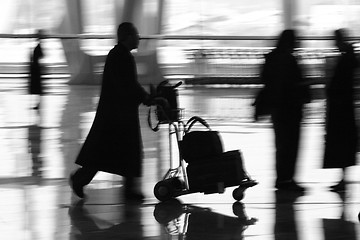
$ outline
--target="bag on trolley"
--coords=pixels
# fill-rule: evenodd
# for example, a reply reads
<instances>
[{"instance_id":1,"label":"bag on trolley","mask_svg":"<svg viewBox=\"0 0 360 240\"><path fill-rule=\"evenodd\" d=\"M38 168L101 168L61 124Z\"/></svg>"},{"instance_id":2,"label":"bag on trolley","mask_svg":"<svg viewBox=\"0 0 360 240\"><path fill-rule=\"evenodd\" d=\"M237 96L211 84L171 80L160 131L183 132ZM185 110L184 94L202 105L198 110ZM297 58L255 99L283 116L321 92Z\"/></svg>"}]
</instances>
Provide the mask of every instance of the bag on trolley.
<instances>
[{"instance_id":1,"label":"bag on trolley","mask_svg":"<svg viewBox=\"0 0 360 240\"><path fill-rule=\"evenodd\" d=\"M170 85L168 81L164 80L166 81L161 82L157 87L156 92L157 97L160 97L165 99L169 105L166 109L160 106L157 107L157 116L158 120L160 123L164 123L175 122L179 120L178 101L178 92L177 87L181 85L182 81L174 85Z\"/></svg>"},{"instance_id":2,"label":"bag on trolley","mask_svg":"<svg viewBox=\"0 0 360 240\"><path fill-rule=\"evenodd\" d=\"M218 155L203 160L198 162L189 164L186 169L190 185L193 190L198 191L202 191L206 193L223 192L225 188L235 186L241 183L245 176L242 163L242 159L241 154L239 150L235 150L222 153Z\"/></svg>"},{"instance_id":3,"label":"bag on trolley","mask_svg":"<svg viewBox=\"0 0 360 240\"><path fill-rule=\"evenodd\" d=\"M180 144L181 149L181 153L184 160L189 163L194 163L205 160L212 157L216 156L222 153L223 151L222 143L218 131L193 131L188 133L183 136L183 139Z\"/></svg>"},{"instance_id":4,"label":"bag on trolley","mask_svg":"<svg viewBox=\"0 0 360 240\"><path fill-rule=\"evenodd\" d=\"M150 128L156 133L159 129L160 124L171 124L179 121L181 117L181 113L182 109L178 108L178 92L177 88L183 83L181 82L176 83L178 84L172 85L168 82L170 81L165 80L158 85L156 89L152 88L151 89L152 100L153 102L151 105L155 105L156 109L157 124L153 127L152 122L151 114L152 110L151 106L150 106L148 114L148 123Z\"/></svg>"},{"instance_id":5,"label":"bag on trolley","mask_svg":"<svg viewBox=\"0 0 360 240\"><path fill-rule=\"evenodd\" d=\"M217 131L212 131L204 120L200 118L195 118L191 123L184 135L180 144L182 157L188 164L186 170L190 187L194 191L198 191L208 193L223 192L224 188L239 185L246 177L242 161L243 161L242 156L239 150L224 152L221 139ZM192 126L195 122L199 122L210 129L206 131L190 131Z\"/></svg>"}]
</instances>

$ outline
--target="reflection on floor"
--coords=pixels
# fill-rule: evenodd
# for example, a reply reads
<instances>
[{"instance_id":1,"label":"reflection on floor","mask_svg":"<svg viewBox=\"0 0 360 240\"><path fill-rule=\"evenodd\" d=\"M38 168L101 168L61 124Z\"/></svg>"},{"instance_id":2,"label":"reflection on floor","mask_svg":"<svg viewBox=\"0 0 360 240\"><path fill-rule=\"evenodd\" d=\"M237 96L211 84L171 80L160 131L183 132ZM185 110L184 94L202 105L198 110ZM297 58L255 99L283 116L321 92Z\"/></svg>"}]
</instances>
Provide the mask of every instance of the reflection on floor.
<instances>
[{"instance_id":1,"label":"reflection on floor","mask_svg":"<svg viewBox=\"0 0 360 240\"><path fill-rule=\"evenodd\" d=\"M229 188L222 194L209 194L195 193L182 196L173 201L161 203L153 196L153 188L170 167L170 159L175 159L173 165L177 164L175 151L170 154L168 127L163 125L158 133L152 132L146 123L147 109L141 106L140 111L145 156L142 188L147 198L143 204L127 203L122 196L122 178L101 172L85 190L89 197L86 201L79 201L70 191L67 181L69 173L75 168L74 161L93 119L98 99L99 87L66 87L59 90L52 89L51 94L43 97L41 111L32 110L32 98L20 90L0 92L0 150L2 166L0 170L0 225L1 239L10 240L135 239L221 239L301 240L360 239L360 224L358 218L360 207L360 187L359 165L349 169L349 182L347 191L342 194L330 192L327 187L339 179L339 170L321 170L321 161L323 146L323 101L319 99L313 101L307 108L297 174L297 179L308 190L302 195L274 192L273 136L271 126L267 121L255 123L251 120L252 89L224 88L194 88L188 87L180 89L180 106L185 108L185 119L195 114L206 119L213 129L220 132L226 150L242 149L244 163L250 175L260 183L256 186L246 190L244 199L237 203L232 197L233 188Z\"/></svg>"}]
</instances>

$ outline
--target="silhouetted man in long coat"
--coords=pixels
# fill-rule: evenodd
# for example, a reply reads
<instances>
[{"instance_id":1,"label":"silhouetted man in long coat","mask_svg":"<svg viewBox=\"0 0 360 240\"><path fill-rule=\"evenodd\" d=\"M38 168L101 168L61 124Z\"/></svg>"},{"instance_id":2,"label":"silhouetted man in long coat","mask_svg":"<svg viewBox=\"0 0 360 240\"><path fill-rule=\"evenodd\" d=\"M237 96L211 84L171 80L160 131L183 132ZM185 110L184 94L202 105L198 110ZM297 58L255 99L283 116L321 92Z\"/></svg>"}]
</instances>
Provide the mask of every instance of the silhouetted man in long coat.
<instances>
[{"instance_id":1,"label":"silhouetted man in long coat","mask_svg":"<svg viewBox=\"0 0 360 240\"><path fill-rule=\"evenodd\" d=\"M142 144L138 112L138 108L141 103L146 103L150 99L149 95L137 81L137 73L135 61L130 51L137 48L139 43L139 35L137 29L133 24L125 22L119 25L117 33L118 39L118 43L109 53L106 60L104 69L102 86L99 103L94 121L86 140L75 162L81 166L70 178L70 184L75 194L82 198L84 198L83 187L89 183L98 171L102 171L120 175L125 177L125 197L128 199L143 200L142 194L136 190L135 179L141 176Z\"/></svg>"},{"instance_id":2,"label":"silhouetted man in long coat","mask_svg":"<svg viewBox=\"0 0 360 240\"><path fill-rule=\"evenodd\" d=\"M353 47L345 41L346 35L345 29L339 29L334 32L335 38L335 44L339 51L333 73L327 85L326 92L326 123L325 128L326 132L325 139L325 150L323 168L341 168L343 172L342 178L338 184L331 186L331 189L337 191L341 191L345 190L345 169L356 164L356 158L358 138L355 114L354 91L354 74L357 66L357 62Z\"/></svg>"},{"instance_id":3,"label":"silhouetted man in long coat","mask_svg":"<svg viewBox=\"0 0 360 240\"><path fill-rule=\"evenodd\" d=\"M300 191L301 192L305 190L294 179L298 154L303 106L306 102L310 101L308 87L303 81L301 69L293 53L296 43L295 30L287 29L282 32L279 38L276 48L266 56L265 62L262 73L262 78L264 82L267 93L267 97L266 101L268 106L272 121L275 135L276 159L276 174L277 174L275 186L278 190Z\"/></svg>"}]
</instances>

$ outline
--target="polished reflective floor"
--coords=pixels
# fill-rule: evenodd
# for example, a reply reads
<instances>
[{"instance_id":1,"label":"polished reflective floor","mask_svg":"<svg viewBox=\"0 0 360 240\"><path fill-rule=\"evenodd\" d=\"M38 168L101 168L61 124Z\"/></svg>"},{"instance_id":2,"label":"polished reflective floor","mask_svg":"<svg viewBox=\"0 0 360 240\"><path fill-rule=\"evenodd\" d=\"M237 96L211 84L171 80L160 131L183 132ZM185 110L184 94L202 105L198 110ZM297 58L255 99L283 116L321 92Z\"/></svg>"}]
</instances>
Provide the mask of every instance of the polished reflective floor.
<instances>
[{"instance_id":1,"label":"polished reflective floor","mask_svg":"<svg viewBox=\"0 0 360 240\"><path fill-rule=\"evenodd\" d=\"M145 154L141 189L147 198L140 204L126 202L122 195L123 182L121 177L100 172L86 189L88 200L81 201L73 195L68 185L68 174L77 167L73 163L92 123L98 99L99 87L62 86L53 88L43 97L40 111L33 110L34 99L20 88L0 90L0 152L1 156L0 181L0 239L7 240L149 239L219 239L300 240L360 239L360 224L358 218L360 207L360 166L349 167L347 192L340 194L331 192L328 187L340 179L339 169L322 170L324 101L318 96L306 107L301 146L296 179L308 189L303 195L277 193L274 188L274 156L273 133L268 120L254 123L251 119L253 90L241 88L197 87L183 87L179 90L180 106L184 109L183 116L185 120L194 115L202 116L213 129L219 131L226 151L241 149L247 171L260 184L246 190L244 199L237 203L232 196L232 188L227 188L223 194L209 194L195 193L182 196L173 201L161 203L153 196L153 188L171 166L177 166L176 142L172 141L170 149L168 126L164 125L156 134L149 127L147 121L147 107L140 107L140 113Z\"/></svg>"}]
</instances>

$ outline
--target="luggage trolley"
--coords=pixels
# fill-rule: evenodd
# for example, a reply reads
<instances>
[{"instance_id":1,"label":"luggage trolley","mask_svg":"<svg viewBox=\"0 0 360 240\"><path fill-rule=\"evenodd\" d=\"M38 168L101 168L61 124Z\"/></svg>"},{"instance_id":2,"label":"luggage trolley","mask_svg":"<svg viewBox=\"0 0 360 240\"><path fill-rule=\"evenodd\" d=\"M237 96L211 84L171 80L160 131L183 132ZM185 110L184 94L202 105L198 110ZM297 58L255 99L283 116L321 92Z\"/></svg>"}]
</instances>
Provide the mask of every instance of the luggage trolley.
<instances>
[{"instance_id":1,"label":"luggage trolley","mask_svg":"<svg viewBox=\"0 0 360 240\"><path fill-rule=\"evenodd\" d=\"M240 150L236 150L224 152L220 135L217 131L213 131L205 120L197 116L191 117L186 123L181 120L182 109L178 109L177 98L177 87L182 84L180 82L172 87L166 80L158 85L155 96L166 99L167 104L157 104L155 113L158 119L157 126L152 127L151 120L151 107L149 110L148 119L149 125L154 131L158 131L160 124L168 124L169 128L170 156L170 168L165 175L162 180L157 183L154 188L154 194L157 199L161 201L166 201L182 195L199 192L206 194L219 193L224 193L226 187L239 186L233 190L232 196L235 200L239 201L243 199L245 189L259 184L249 176L245 170L242 160L242 156ZM174 167L172 157L172 138L175 134L179 153L178 165ZM194 124L200 124L204 130L193 130Z\"/></svg>"}]
</instances>

